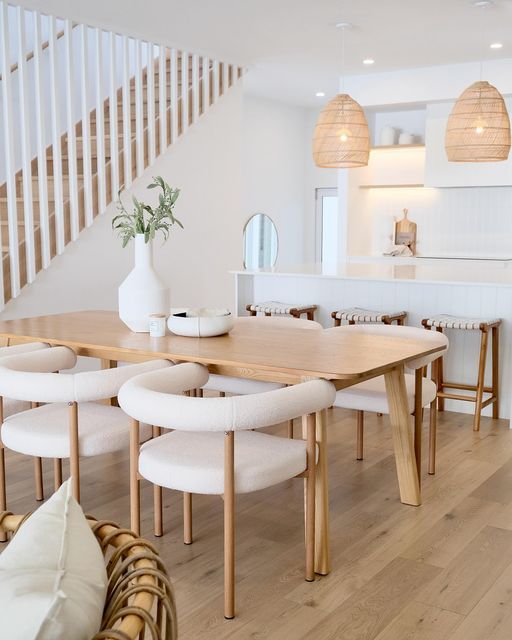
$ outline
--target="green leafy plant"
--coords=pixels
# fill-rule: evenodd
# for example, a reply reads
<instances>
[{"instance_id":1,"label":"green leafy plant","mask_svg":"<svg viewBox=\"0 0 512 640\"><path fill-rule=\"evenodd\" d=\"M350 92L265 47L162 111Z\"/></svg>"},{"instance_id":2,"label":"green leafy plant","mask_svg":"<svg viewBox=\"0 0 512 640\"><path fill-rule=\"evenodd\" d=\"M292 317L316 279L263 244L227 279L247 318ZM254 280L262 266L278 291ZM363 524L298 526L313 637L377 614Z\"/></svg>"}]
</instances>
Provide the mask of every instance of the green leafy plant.
<instances>
[{"instance_id":1,"label":"green leafy plant","mask_svg":"<svg viewBox=\"0 0 512 640\"><path fill-rule=\"evenodd\" d=\"M158 200L158 206L153 207L138 200L134 195L132 199L134 207L132 212L127 211L118 193L117 209L119 213L112 219L112 227L121 239L123 248L127 246L128 242L138 234L143 235L146 243L153 239L158 231L163 233L165 242L168 238L171 229L175 224L182 228L182 223L174 216L173 212L176 201L180 193L179 189L173 189L165 182L161 176L153 177L153 182L148 185L148 189L161 188Z\"/></svg>"}]
</instances>

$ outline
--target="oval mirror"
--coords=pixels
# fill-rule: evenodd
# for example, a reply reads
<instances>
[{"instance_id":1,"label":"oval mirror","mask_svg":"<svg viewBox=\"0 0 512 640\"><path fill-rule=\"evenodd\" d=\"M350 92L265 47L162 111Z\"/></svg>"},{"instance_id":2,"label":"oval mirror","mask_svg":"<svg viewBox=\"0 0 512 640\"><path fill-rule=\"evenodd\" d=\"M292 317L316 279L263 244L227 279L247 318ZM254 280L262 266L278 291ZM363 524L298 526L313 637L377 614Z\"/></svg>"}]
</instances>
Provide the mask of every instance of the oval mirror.
<instances>
[{"instance_id":1,"label":"oval mirror","mask_svg":"<svg viewBox=\"0 0 512 640\"><path fill-rule=\"evenodd\" d=\"M269 268L274 266L276 262L278 253L278 237L277 230L271 218L265 214L261 213L257 213L249 219L244 228L244 268L248 269Z\"/></svg>"}]
</instances>

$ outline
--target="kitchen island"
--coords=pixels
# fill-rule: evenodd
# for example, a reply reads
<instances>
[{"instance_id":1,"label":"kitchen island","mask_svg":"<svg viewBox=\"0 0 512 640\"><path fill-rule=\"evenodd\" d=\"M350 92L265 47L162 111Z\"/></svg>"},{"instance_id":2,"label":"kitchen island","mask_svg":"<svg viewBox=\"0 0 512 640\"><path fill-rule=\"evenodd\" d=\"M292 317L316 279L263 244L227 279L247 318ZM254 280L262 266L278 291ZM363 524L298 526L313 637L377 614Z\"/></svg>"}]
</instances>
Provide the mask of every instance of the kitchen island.
<instances>
[{"instance_id":1,"label":"kitchen island","mask_svg":"<svg viewBox=\"0 0 512 640\"><path fill-rule=\"evenodd\" d=\"M341 308L354 306L382 310L403 310L408 313L407 324L420 327L422 319L430 315L443 313L471 317L500 317L503 321L500 331L500 395L499 414L501 418L512 418L511 372L512 368L511 346L512 316L512 261L402 259L391 258L385 261L349 263L333 266L315 264L275 268L271 270L233 271L236 281L236 307L239 315L246 315L246 305L252 302L276 300L288 303L318 305L316 319L326 327L333 326L331 312ZM445 360L445 380L474 384L477 374L480 331L449 331L450 351ZM467 413L474 412L474 402L446 401L446 409ZM490 383L491 368L489 352L485 384ZM487 407L483 412L484 416L490 416L491 408Z\"/></svg>"}]
</instances>

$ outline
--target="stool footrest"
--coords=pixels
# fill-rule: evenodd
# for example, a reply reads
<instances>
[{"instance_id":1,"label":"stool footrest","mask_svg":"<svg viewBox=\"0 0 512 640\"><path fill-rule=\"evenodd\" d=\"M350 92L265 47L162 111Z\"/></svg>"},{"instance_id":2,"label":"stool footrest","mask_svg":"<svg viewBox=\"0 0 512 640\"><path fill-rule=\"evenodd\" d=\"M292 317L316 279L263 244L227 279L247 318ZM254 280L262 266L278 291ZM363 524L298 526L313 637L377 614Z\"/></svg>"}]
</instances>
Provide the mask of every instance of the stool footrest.
<instances>
[{"instance_id":1,"label":"stool footrest","mask_svg":"<svg viewBox=\"0 0 512 640\"><path fill-rule=\"evenodd\" d=\"M478 388L476 384L466 384L460 383L448 382L442 381L442 388L457 389L461 390L476 391ZM493 391L492 387L484 387L483 389L484 393L492 393Z\"/></svg>"}]
</instances>

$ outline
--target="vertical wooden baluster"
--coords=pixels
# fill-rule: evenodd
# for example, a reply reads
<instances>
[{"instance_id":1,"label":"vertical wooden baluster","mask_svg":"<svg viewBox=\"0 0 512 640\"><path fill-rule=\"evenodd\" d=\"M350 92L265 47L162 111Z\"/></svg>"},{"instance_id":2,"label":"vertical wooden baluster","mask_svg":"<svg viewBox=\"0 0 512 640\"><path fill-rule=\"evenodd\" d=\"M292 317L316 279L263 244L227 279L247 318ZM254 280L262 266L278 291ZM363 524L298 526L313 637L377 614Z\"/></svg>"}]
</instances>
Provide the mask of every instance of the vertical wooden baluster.
<instances>
[{"instance_id":1,"label":"vertical wooden baluster","mask_svg":"<svg viewBox=\"0 0 512 640\"><path fill-rule=\"evenodd\" d=\"M192 59L192 88L191 97L193 102L192 105L192 122L196 123L199 117L200 110L200 106L199 102L200 98L200 90L199 67L199 57L197 54L193 54Z\"/></svg>"},{"instance_id":2,"label":"vertical wooden baluster","mask_svg":"<svg viewBox=\"0 0 512 640\"><path fill-rule=\"evenodd\" d=\"M50 15L49 20L50 27L49 46L50 72L51 110L52 132L53 185L53 192L56 244L57 255L63 252L65 244L65 232L63 198L62 173L61 136L60 129L61 120L60 117L60 106L61 88L60 84L61 74L57 57L57 34L56 19Z\"/></svg>"},{"instance_id":3,"label":"vertical wooden baluster","mask_svg":"<svg viewBox=\"0 0 512 640\"><path fill-rule=\"evenodd\" d=\"M159 153L161 154L167 149L167 50L165 46L160 45L159 50L159 68L158 83L159 105Z\"/></svg>"},{"instance_id":4,"label":"vertical wooden baluster","mask_svg":"<svg viewBox=\"0 0 512 640\"><path fill-rule=\"evenodd\" d=\"M182 118L181 129L183 134L187 131L189 124L189 90L188 92L189 84L189 53L182 51L181 56L181 90Z\"/></svg>"},{"instance_id":5,"label":"vertical wooden baluster","mask_svg":"<svg viewBox=\"0 0 512 640\"><path fill-rule=\"evenodd\" d=\"M171 49L170 54L170 87L171 109L171 142L175 143L178 137L178 116L179 112L178 105L178 77L177 54L177 49Z\"/></svg>"},{"instance_id":6,"label":"vertical wooden baluster","mask_svg":"<svg viewBox=\"0 0 512 640\"><path fill-rule=\"evenodd\" d=\"M95 73L96 95L96 107L95 111L96 119L96 147L97 169L98 191L98 209L97 213L102 213L106 207L106 191L105 168L105 141L104 110L103 71L104 67L103 56L103 32L100 28L95 28Z\"/></svg>"},{"instance_id":7,"label":"vertical wooden baluster","mask_svg":"<svg viewBox=\"0 0 512 640\"><path fill-rule=\"evenodd\" d=\"M203 88L202 111L203 115L207 110L210 105L210 61L208 57L203 57L202 64L202 76Z\"/></svg>"},{"instance_id":8,"label":"vertical wooden baluster","mask_svg":"<svg viewBox=\"0 0 512 640\"><path fill-rule=\"evenodd\" d=\"M123 87L122 91L123 111L123 149L124 171L124 189L129 188L132 183L132 164L131 141L131 101L130 78L130 43L127 36L122 36L123 66Z\"/></svg>"},{"instance_id":9,"label":"vertical wooden baluster","mask_svg":"<svg viewBox=\"0 0 512 640\"><path fill-rule=\"evenodd\" d=\"M142 43L138 38L135 42L135 126L136 148L136 173L137 177L141 176L144 169L144 149L143 126L143 102L142 79Z\"/></svg>"},{"instance_id":10,"label":"vertical wooden baluster","mask_svg":"<svg viewBox=\"0 0 512 640\"><path fill-rule=\"evenodd\" d=\"M154 74L155 57L154 52L154 44L148 41L147 46L147 119L148 141L148 165L152 164L155 160L156 154L155 127L155 97Z\"/></svg>"},{"instance_id":11,"label":"vertical wooden baluster","mask_svg":"<svg viewBox=\"0 0 512 640\"><path fill-rule=\"evenodd\" d=\"M26 57L26 37L25 10L21 7L17 7L18 69L19 92L20 136L22 162L24 214L26 267L27 282L32 282L36 274L34 240L33 197L32 186L32 160L30 128L30 98L28 88L28 79Z\"/></svg>"},{"instance_id":12,"label":"vertical wooden baluster","mask_svg":"<svg viewBox=\"0 0 512 640\"><path fill-rule=\"evenodd\" d=\"M17 212L16 173L14 151L14 115L12 105L12 88L11 84L9 35L8 12L7 3L2 2L1 9L0 65L2 70L2 98L4 133L2 145L4 149L5 157L9 243L10 276L11 284L11 297L17 297L20 289ZM2 303L4 298L2 291ZM1 262L3 263L3 254Z\"/></svg>"},{"instance_id":13,"label":"vertical wooden baluster","mask_svg":"<svg viewBox=\"0 0 512 640\"><path fill-rule=\"evenodd\" d=\"M109 131L110 139L110 147L109 151L111 175L111 199L114 200L117 196L119 189L119 159L118 136L118 100L117 96L118 92L117 64L116 47L117 37L115 33L109 32L109 109L110 127Z\"/></svg>"},{"instance_id":14,"label":"vertical wooden baluster","mask_svg":"<svg viewBox=\"0 0 512 640\"><path fill-rule=\"evenodd\" d=\"M34 24L34 62L33 66L34 72L35 117L36 129L38 185L39 207L39 218L41 242L41 259L43 268L48 268L51 258L51 249L49 223L47 174L45 100L41 98L45 95L43 77L41 21L41 15L37 12L33 12Z\"/></svg>"},{"instance_id":15,"label":"vertical wooden baluster","mask_svg":"<svg viewBox=\"0 0 512 640\"><path fill-rule=\"evenodd\" d=\"M92 174L91 163L90 118L89 85L89 45L88 41L89 33L89 28L84 25L80 25L81 65L81 111L82 151L82 158L84 186L84 209L85 225L90 226L93 221Z\"/></svg>"},{"instance_id":16,"label":"vertical wooden baluster","mask_svg":"<svg viewBox=\"0 0 512 640\"><path fill-rule=\"evenodd\" d=\"M219 79L220 81L219 72L219 61L214 59L213 64L213 98L212 102L215 103L218 99L220 94L219 85Z\"/></svg>"},{"instance_id":17,"label":"vertical wooden baluster","mask_svg":"<svg viewBox=\"0 0 512 640\"><path fill-rule=\"evenodd\" d=\"M64 47L65 69L65 83L67 134L67 142L69 193L70 201L70 218L71 240L78 239L79 229L78 189L77 178L76 145L74 107L74 101L75 89L73 81L74 77L73 59L72 22L68 18L64 25Z\"/></svg>"},{"instance_id":18,"label":"vertical wooden baluster","mask_svg":"<svg viewBox=\"0 0 512 640\"><path fill-rule=\"evenodd\" d=\"M222 93L223 97L226 93L228 88L228 67L227 63L222 62Z\"/></svg>"}]
</instances>

